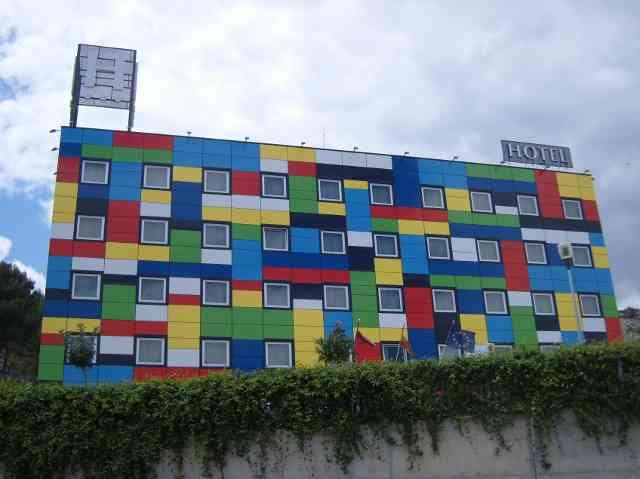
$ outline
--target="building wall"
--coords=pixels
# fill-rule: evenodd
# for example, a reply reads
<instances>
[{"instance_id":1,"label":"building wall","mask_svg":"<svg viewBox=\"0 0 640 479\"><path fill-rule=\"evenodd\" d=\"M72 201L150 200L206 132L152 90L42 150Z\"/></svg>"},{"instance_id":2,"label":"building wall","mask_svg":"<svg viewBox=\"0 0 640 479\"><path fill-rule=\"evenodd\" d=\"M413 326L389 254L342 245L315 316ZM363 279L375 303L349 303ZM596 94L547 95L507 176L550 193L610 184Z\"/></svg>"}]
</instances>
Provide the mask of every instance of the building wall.
<instances>
[{"instance_id":1,"label":"building wall","mask_svg":"<svg viewBox=\"0 0 640 479\"><path fill-rule=\"evenodd\" d=\"M66 363L60 330L99 327L97 365L90 373L91 382L118 382L156 377L205 375L221 369L202 367L202 338L229 341L229 368L249 371L265 367L265 341L290 342L294 365L308 365L317 362L314 339L330 333L339 321L352 337L357 326L368 342L358 342L357 360L381 360L383 344L407 337L416 358L436 358L454 322L476 333L476 344L508 344L533 348L548 344L575 344L579 337L566 269L556 251L559 242L587 245L592 267L573 268L576 291L596 295L600 314L584 318L585 339L618 341L621 335L612 282L591 176L523 168L219 140L63 127L55 192L40 359L39 379L79 383L83 375ZM136 365L140 338L165 338L162 365ZM99 299L92 300L73 299L73 276L80 272L100 275ZM263 285L270 282L290 284L290 307L281 309L264 308ZM203 280L229 281L230 306L208 306L203 301ZM166 220L169 228L166 245L141 243L141 218ZM230 225L229 249L203 248L204 223L222 223ZM140 301L140 277L166 278L165 302L148 304ZM170 165L171 182L168 190L143 188L144 165ZM262 243L262 225L288 228L288 252L264 251ZM77 216L105 217L103 240L77 240ZM323 304L323 285L348 285L349 307L346 311L327 310ZM286 175L287 198L261 197L261 174ZM109 164L108 184L82 183L82 163L99 160ZM205 193L202 176L209 170L229 171L229 194ZM322 230L344 232L345 254L322 254L320 235ZM374 233L396 234L399 257L375 257ZM380 311L378 287L400 288L402 307L397 313ZM341 180L342 202L318 201L318 178ZM424 184L443 189L445 209L423 208L421 188ZM434 312L433 289L454 290L456 312ZM503 291L507 306L506 314L487 314L483 291L487 291ZM476 239L495 240L499 246L500 262L479 261ZM451 259L429 259L427 236L447 238ZM554 305L552 315L535 315L531 292L551 292ZM371 184L392 185L393 206L371 204ZM547 265L527 264L524 242L544 243ZM492 213L472 212L470 190L491 193ZM537 196L539 216L519 215L517 194ZM561 198L578 199L583 213L583 220L565 219Z\"/></svg>"}]
</instances>

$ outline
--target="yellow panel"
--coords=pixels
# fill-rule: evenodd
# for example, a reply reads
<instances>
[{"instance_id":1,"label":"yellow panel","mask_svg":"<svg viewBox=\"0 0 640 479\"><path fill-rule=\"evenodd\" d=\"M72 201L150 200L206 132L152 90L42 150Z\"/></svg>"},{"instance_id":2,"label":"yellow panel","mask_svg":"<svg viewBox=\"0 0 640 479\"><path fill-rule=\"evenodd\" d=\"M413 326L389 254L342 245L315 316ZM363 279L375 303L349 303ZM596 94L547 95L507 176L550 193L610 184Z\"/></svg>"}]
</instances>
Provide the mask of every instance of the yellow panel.
<instances>
[{"instance_id":1,"label":"yellow panel","mask_svg":"<svg viewBox=\"0 0 640 479\"><path fill-rule=\"evenodd\" d=\"M359 330L364 337L370 341L375 343L380 342L380 333L380 328L370 328L360 327ZM355 335L355 330L354 333Z\"/></svg>"},{"instance_id":2,"label":"yellow panel","mask_svg":"<svg viewBox=\"0 0 640 479\"><path fill-rule=\"evenodd\" d=\"M287 148L283 146L269 145L260 144L260 158L264 159L268 159L287 160Z\"/></svg>"},{"instance_id":3,"label":"yellow panel","mask_svg":"<svg viewBox=\"0 0 640 479\"><path fill-rule=\"evenodd\" d=\"M294 147L287 147L287 157L288 161L316 163L315 150L310 148Z\"/></svg>"},{"instance_id":4,"label":"yellow panel","mask_svg":"<svg viewBox=\"0 0 640 479\"><path fill-rule=\"evenodd\" d=\"M602 246L593 246L591 247L593 258L593 263L596 268L609 268L609 259L608 255L607 248Z\"/></svg>"},{"instance_id":5,"label":"yellow panel","mask_svg":"<svg viewBox=\"0 0 640 479\"><path fill-rule=\"evenodd\" d=\"M84 325L85 331L89 332L93 332L94 328L99 328L101 322L99 319L79 318L69 318L67 321L66 331L76 332L79 331L80 325Z\"/></svg>"},{"instance_id":6,"label":"yellow panel","mask_svg":"<svg viewBox=\"0 0 640 479\"><path fill-rule=\"evenodd\" d=\"M141 201L143 202L162 203L167 204L171 203L171 191L166 191L147 189L142 189L141 194Z\"/></svg>"},{"instance_id":7,"label":"yellow panel","mask_svg":"<svg viewBox=\"0 0 640 479\"><path fill-rule=\"evenodd\" d=\"M138 260L161 261L168 262L170 257L170 250L169 246L152 245L140 244L138 248Z\"/></svg>"},{"instance_id":8,"label":"yellow panel","mask_svg":"<svg viewBox=\"0 0 640 479\"><path fill-rule=\"evenodd\" d=\"M78 187L78 183L60 182L56 182L54 196L71 197L77 197Z\"/></svg>"},{"instance_id":9,"label":"yellow panel","mask_svg":"<svg viewBox=\"0 0 640 479\"><path fill-rule=\"evenodd\" d=\"M73 212L58 212L54 211L52 217L52 222L67 223L74 223L75 219L75 213Z\"/></svg>"},{"instance_id":10,"label":"yellow panel","mask_svg":"<svg viewBox=\"0 0 640 479\"><path fill-rule=\"evenodd\" d=\"M555 293L556 298L556 302L559 316L566 316L575 317L575 312L574 301L571 294L567 293Z\"/></svg>"},{"instance_id":11,"label":"yellow panel","mask_svg":"<svg viewBox=\"0 0 640 479\"><path fill-rule=\"evenodd\" d=\"M345 179L344 182L344 188L349 189L368 189L368 183L367 181L355 180Z\"/></svg>"},{"instance_id":12,"label":"yellow panel","mask_svg":"<svg viewBox=\"0 0 640 479\"><path fill-rule=\"evenodd\" d=\"M316 352L316 346L315 341L319 336L315 335L306 339L301 339L297 341L294 341L294 348L296 352ZM322 332L320 332L320 337L322 336ZM313 329L316 331L316 328L310 328ZM321 329L323 328L319 328L318 331Z\"/></svg>"},{"instance_id":13,"label":"yellow panel","mask_svg":"<svg viewBox=\"0 0 640 479\"><path fill-rule=\"evenodd\" d=\"M403 286L403 277L402 273L396 272L386 272L376 271L376 284L381 285L398 285Z\"/></svg>"},{"instance_id":14,"label":"yellow panel","mask_svg":"<svg viewBox=\"0 0 640 479\"><path fill-rule=\"evenodd\" d=\"M296 344L300 342L309 342L311 345L318 338L323 337L324 329L323 327L313 326L295 326L293 334Z\"/></svg>"},{"instance_id":15,"label":"yellow panel","mask_svg":"<svg viewBox=\"0 0 640 479\"><path fill-rule=\"evenodd\" d=\"M319 210L319 214L325 214L345 216L346 212L345 206L343 203L329 202L319 202L318 204Z\"/></svg>"},{"instance_id":16,"label":"yellow panel","mask_svg":"<svg viewBox=\"0 0 640 479\"><path fill-rule=\"evenodd\" d=\"M414 220L398 219L398 231L400 234L417 235L425 235L423 221Z\"/></svg>"},{"instance_id":17,"label":"yellow panel","mask_svg":"<svg viewBox=\"0 0 640 479\"><path fill-rule=\"evenodd\" d=\"M300 367L311 366L316 365L319 361L317 352L307 351L302 351L298 352L296 349L295 358L296 367Z\"/></svg>"},{"instance_id":18,"label":"yellow panel","mask_svg":"<svg viewBox=\"0 0 640 479\"><path fill-rule=\"evenodd\" d=\"M75 197L61 196L55 196L54 198L53 213L75 213L76 209L76 204L77 200Z\"/></svg>"},{"instance_id":19,"label":"yellow panel","mask_svg":"<svg viewBox=\"0 0 640 479\"><path fill-rule=\"evenodd\" d=\"M485 330L486 332L487 327L486 325L485 316L481 314L460 314L460 321L461 329L468 329L476 331L481 330Z\"/></svg>"},{"instance_id":20,"label":"yellow panel","mask_svg":"<svg viewBox=\"0 0 640 479\"><path fill-rule=\"evenodd\" d=\"M389 272L402 273L402 263L400 259L390 258L375 258L374 263L376 272Z\"/></svg>"},{"instance_id":21,"label":"yellow panel","mask_svg":"<svg viewBox=\"0 0 640 479\"><path fill-rule=\"evenodd\" d=\"M232 299L234 307L249 307L262 308L262 291L234 290L233 290L232 295L233 295Z\"/></svg>"},{"instance_id":22,"label":"yellow panel","mask_svg":"<svg viewBox=\"0 0 640 479\"><path fill-rule=\"evenodd\" d=\"M562 331L577 331L578 327L577 322L575 315L561 315L561 313L558 317L560 329Z\"/></svg>"},{"instance_id":23,"label":"yellow panel","mask_svg":"<svg viewBox=\"0 0 640 479\"><path fill-rule=\"evenodd\" d=\"M110 259L117 259L138 260L138 244L128 243L123 243L107 242L106 247L106 251L105 258Z\"/></svg>"},{"instance_id":24,"label":"yellow panel","mask_svg":"<svg viewBox=\"0 0 640 479\"><path fill-rule=\"evenodd\" d=\"M288 211L281 211L261 210L261 220L262 224L283 225L290 225L290 215Z\"/></svg>"},{"instance_id":25,"label":"yellow panel","mask_svg":"<svg viewBox=\"0 0 640 479\"><path fill-rule=\"evenodd\" d=\"M200 323L200 306L192 305L168 305L168 319L170 322L181 323Z\"/></svg>"},{"instance_id":26,"label":"yellow panel","mask_svg":"<svg viewBox=\"0 0 640 479\"><path fill-rule=\"evenodd\" d=\"M173 181L178 181L200 183L202 182L202 168L197 167L175 166L173 168Z\"/></svg>"},{"instance_id":27,"label":"yellow panel","mask_svg":"<svg viewBox=\"0 0 640 479\"><path fill-rule=\"evenodd\" d=\"M200 337L188 338L173 337L169 336L167 340L168 348L173 349L199 349Z\"/></svg>"},{"instance_id":28,"label":"yellow panel","mask_svg":"<svg viewBox=\"0 0 640 479\"><path fill-rule=\"evenodd\" d=\"M577 198L580 197L580 190L577 186L559 185L558 184L559 193L561 197Z\"/></svg>"},{"instance_id":29,"label":"yellow panel","mask_svg":"<svg viewBox=\"0 0 640 479\"><path fill-rule=\"evenodd\" d=\"M323 328L324 327L323 314L323 310L316 310L294 309L293 311L294 327L303 326L311 326Z\"/></svg>"},{"instance_id":30,"label":"yellow panel","mask_svg":"<svg viewBox=\"0 0 640 479\"><path fill-rule=\"evenodd\" d=\"M255 225L259 225L261 220L260 210L248 209L233 208L231 212L231 221L234 223Z\"/></svg>"},{"instance_id":31,"label":"yellow panel","mask_svg":"<svg viewBox=\"0 0 640 479\"><path fill-rule=\"evenodd\" d=\"M580 193L579 197L584 200L590 200L595 201L595 191L593 187L581 187L583 186L579 187L579 193Z\"/></svg>"},{"instance_id":32,"label":"yellow panel","mask_svg":"<svg viewBox=\"0 0 640 479\"><path fill-rule=\"evenodd\" d=\"M216 207L202 206L202 219L209 221L231 221L231 208L227 207Z\"/></svg>"},{"instance_id":33,"label":"yellow panel","mask_svg":"<svg viewBox=\"0 0 640 479\"><path fill-rule=\"evenodd\" d=\"M445 188L446 199L447 203L447 207L449 210L460 211L471 211L470 202L467 190L463 189Z\"/></svg>"},{"instance_id":34,"label":"yellow panel","mask_svg":"<svg viewBox=\"0 0 640 479\"><path fill-rule=\"evenodd\" d=\"M380 333L381 341L394 341L399 342L402 336L403 328L380 328ZM405 330L405 336L408 340L408 334Z\"/></svg>"},{"instance_id":35,"label":"yellow panel","mask_svg":"<svg viewBox=\"0 0 640 479\"><path fill-rule=\"evenodd\" d=\"M578 186L581 188L593 189L593 177L589 175L577 175Z\"/></svg>"},{"instance_id":36,"label":"yellow panel","mask_svg":"<svg viewBox=\"0 0 640 479\"><path fill-rule=\"evenodd\" d=\"M67 318L61 317L43 317L42 322L42 333L50 334L54 334L66 329Z\"/></svg>"},{"instance_id":37,"label":"yellow panel","mask_svg":"<svg viewBox=\"0 0 640 479\"><path fill-rule=\"evenodd\" d=\"M425 234L442 235L450 235L450 230L449 223L445 222L436 222L427 221L423 222Z\"/></svg>"},{"instance_id":38,"label":"yellow panel","mask_svg":"<svg viewBox=\"0 0 640 479\"><path fill-rule=\"evenodd\" d=\"M578 177L579 175L568 173L563 173L557 172L556 174L557 182L559 187L564 186L574 187L578 187L579 183Z\"/></svg>"},{"instance_id":39,"label":"yellow panel","mask_svg":"<svg viewBox=\"0 0 640 479\"><path fill-rule=\"evenodd\" d=\"M188 322L168 322L168 329L167 333L169 338L186 338L184 339L196 338L196 339L200 337L200 323Z\"/></svg>"}]
</instances>

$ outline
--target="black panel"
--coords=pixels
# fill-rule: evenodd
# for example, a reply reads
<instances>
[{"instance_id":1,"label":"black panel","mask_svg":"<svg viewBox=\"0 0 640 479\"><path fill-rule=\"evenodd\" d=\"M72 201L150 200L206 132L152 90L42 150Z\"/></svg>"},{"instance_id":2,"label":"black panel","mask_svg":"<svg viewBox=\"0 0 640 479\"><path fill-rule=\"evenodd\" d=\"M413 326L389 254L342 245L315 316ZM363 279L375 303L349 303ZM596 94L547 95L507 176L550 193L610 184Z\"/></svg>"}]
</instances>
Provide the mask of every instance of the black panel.
<instances>
[{"instance_id":1,"label":"black panel","mask_svg":"<svg viewBox=\"0 0 640 479\"><path fill-rule=\"evenodd\" d=\"M102 365L118 365L127 366L134 365L134 355L104 354L99 354L98 359L98 363Z\"/></svg>"},{"instance_id":2,"label":"black panel","mask_svg":"<svg viewBox=\"0 0 640 479\"><path fill-rule=\"evenodd\" d=\"M332 230L346 230L346 219L344 216L334 215L325 215L305 213L291 213L291 226L323 229Z\"/></svg>"},{"instance_id":3,"label":"black panel","mask_svg":"<svg viewBox=\"0 0 640 479\"><path fill-rule=\"evenodd\" d=\"M295 299L308 299L319 300L323 298L323 288L321 284L299 284L295 283L291 285L292 293L292 297Z\"/></svg>"},{"instance_id":4,"label":"black panel","mask_svg":"<svg viewBox=\"0 0 640 479\"><path fill-rule=\"evenodd\" d=\"M170 227L173 229L192 230L201 231L202 229L203 221L186 220L180 219L170 218ZM161 219L163 218L158 218Z\"/></svg>"},{"instance_id":5,"label":"black panel","mask_svg":"<svg viewBox=\"0 0 640 479\"><path fill-rule=\"evenodd\" d=\"M429 287L430 283L428 275L416 274L408 274L404 273L403 276L403 282L404 286L413 287Z\"/></svg>"},{"instance_id":6,"label":"black panel","mask_svg":"<svg viewBox=\"0 0 640 479\"><path fill-rule=\"evenodd\" d=\"M517 200L516 193L508 192L492 192L493 201L495 205L517 207Z\"/></svg>"},{"instance_id":7,"label":"black panel","mask_svg":"<svg viewBox=\"0 0 640 479\"><path fill-rule=\"evenodd\" d=\"M317 164L317 178L340 179L350 179L386 183L393 184L393 174L392 170L373 168L319 164Z\"/></svg>"},{"instance_id":8,"label":"black panel","mask_svg":"<svg viewBox=\"0 0 640 479\"><path fill-rule=\"evenodd\" d=\"M137 285L137 276L129 275L104 274L102 277L102 281L103 285L105 284L126 285Z\"/></svg>"},{"instance_id":9,"label":"black panel","mask_svg":"<svg viewBox=\"0 0 640 479\"><path fill-rule=\"evenodd\" d=\"M537 331L560 331L559 321L557 317L535 316L535 322Z\"/></svg>"},{"instance_id":10,"label":"black panel","mask_svg":"<svg viewBox=\"0 0 640 479\"><path fill-rule=\"evenodd\" d=\"M348 258L350 271L374 271L374 253L372 248L349 246L347 249Z\"/></svg>"},{"instance_id":11,"label":"black panel","mask_svg":"<svg viewBox=\"0 0 640 479\"><path fill-rule=\"evenodd\" d=\"M65 289L46 288L45 295L47 300L70 300L70 291Z\"/></svg>"},{"instance_id":12,"label":"black panel","mask_svg":"<svg viewBox=\"0 0 640 479\"><path fill-rule=\"evenodd\" d=\"M80 215L103 216L107 216L108 204L108 199L82 198L77 198L76 214Z\"/></svg>"},{"instance_id":13,"label":"black panel","mask_svg":"<svg viewBox=\"0 0 640 479\"><path fill-rule=\"evenodd\" d=\"M521 215L519 216L520 228L543 228L544 222L542 218L538 216Z\"/></svg>"},{"instance_id":14,"label":"black panel","mask_svg":"<svg viewBox=\"0 0 640 479\"><path fill-rule=\"evenodd\" d=\"M556 230L561 230L583 232L587 232L600 233L602 230L599 222L582 220L555 219L547 218L542 218L542 228Z\"/></svg>"},{"instance_id":15,"label":"black panel","mask_svg":"<svg viewBox=\"0 0 640 479\"><path fill-rule=\"evenodd\" d=\"M587 342L606 342L607 338L606 333L602 332L585 332L584 334L586 343Z\"/></svg>"}]
</instances>

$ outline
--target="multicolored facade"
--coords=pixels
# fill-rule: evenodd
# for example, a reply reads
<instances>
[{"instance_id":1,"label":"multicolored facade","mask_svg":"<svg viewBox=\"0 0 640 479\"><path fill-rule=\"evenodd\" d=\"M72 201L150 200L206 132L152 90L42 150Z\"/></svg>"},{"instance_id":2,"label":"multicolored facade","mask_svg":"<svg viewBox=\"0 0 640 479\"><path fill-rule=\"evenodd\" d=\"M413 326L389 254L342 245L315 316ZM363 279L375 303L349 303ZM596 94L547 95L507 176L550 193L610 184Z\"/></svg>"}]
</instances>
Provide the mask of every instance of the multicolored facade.
<instances>
[{"instance_id":1,"label":"multicolored facade","mask_svg":"<svg viewBox=\"0 0 640 479\"><path fill-rule=\"evenodd\" d=\"M317 361L315 339L330 334L339 321L351 337L357 328L368 341L357 344L357 361L391 359L405 335L416 358L437 358L453 323L475 332L477 345L534 347L578 343L581 329L570 291L568 272L557 252L559 242L575 244L581 263L572 269L585 340L618 341L621 335L608 258L596 205L592 176L526 168L255 143L80 128L63 128L58 161L38 378L74 384L83 382L83 374L66 362L61 330L98 329L96 365L90 371L89 382L110 383L160 377L205 375L227 369L250 371L268 367L311 365Z\"/></svg>"}]
</instances>

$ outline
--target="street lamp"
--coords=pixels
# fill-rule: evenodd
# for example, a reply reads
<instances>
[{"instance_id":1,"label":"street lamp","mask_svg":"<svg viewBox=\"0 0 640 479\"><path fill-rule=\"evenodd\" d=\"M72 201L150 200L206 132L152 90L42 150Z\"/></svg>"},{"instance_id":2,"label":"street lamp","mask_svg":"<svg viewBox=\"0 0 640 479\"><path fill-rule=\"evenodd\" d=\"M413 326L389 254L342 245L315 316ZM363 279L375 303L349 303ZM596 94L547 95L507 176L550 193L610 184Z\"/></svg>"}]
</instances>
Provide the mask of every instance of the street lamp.
<instances>
[{"instance_id":1,"label":"street lamp","mask_svg":"<svg viewBox=\"0 0 640 479\"><path fill-rule=\"evenodd\" d=\"M571 267L573 266L573 250L570 243L565 242L558 245L558 249L559 255L567 268L568 279L577 323L578 343L585 343L583 322L579 307L578 300L574 285L572 271Z\"/></svg>"}]
</instances>

